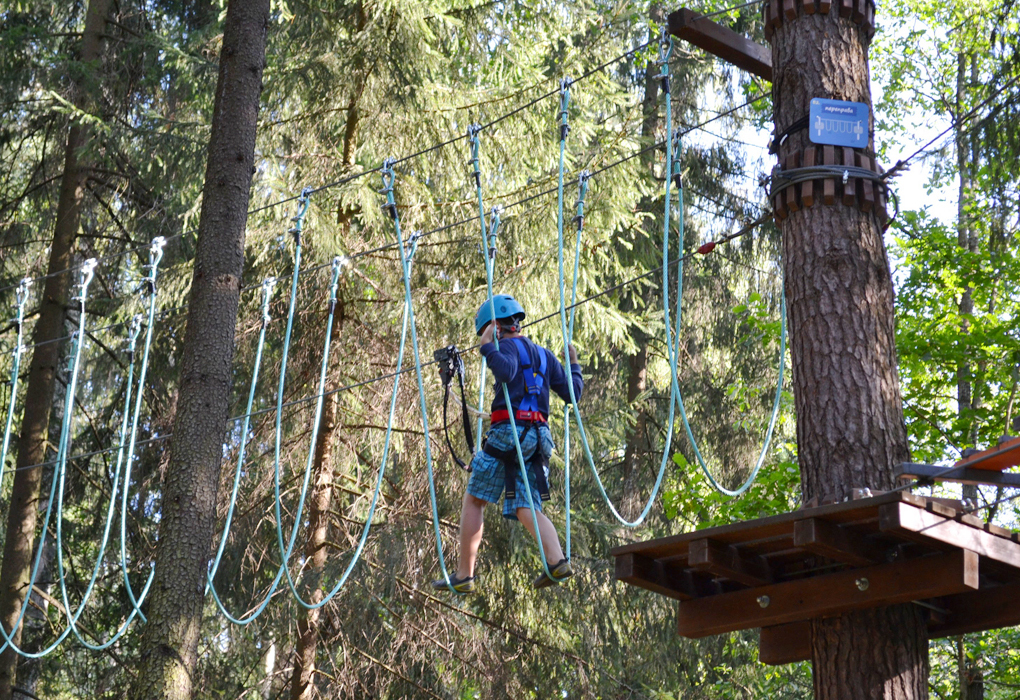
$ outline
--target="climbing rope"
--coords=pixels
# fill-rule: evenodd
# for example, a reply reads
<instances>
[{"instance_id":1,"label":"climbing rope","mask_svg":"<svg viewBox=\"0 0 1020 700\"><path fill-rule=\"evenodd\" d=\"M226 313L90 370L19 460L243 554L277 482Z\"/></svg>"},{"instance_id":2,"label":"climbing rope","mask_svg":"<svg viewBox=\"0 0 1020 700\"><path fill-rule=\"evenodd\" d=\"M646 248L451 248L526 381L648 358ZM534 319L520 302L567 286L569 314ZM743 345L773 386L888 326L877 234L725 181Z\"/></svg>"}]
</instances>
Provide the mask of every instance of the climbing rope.
<instances>
[{"instance_id":1,"label":"climbing rope","mask_svg":"<svg viewBox=\"0 0 1020 700\"><path fill-rule=\"evenodd\" d=\"M673 393L687 437L699 465L712 487L726 496L737 497L744 493L754 482L768 454L775 426L778 418L785 372L786 344L786 312L785 293L781 292L780 301L780 341L778 378L770 417L762 447L755 464L745 481L735 489L729 489L721 485L711 472L694 437L685 408L675 372L672 377ZM671 177L676 181L678 192L678 208L680 212L680 240L683 244L683 224L684 216L682 184L679 160L681 145L681 134L678 129L673 136L674 162L675 166ZM684 273L683 263L684 259L681 255L678 270L678 306L677 321L679 325ZM711 251L714 247L714 243L707 251Z\"/></svg>"},{"instance_id":2,"label":"climbing rope","mask_svg":"<svg viewBox=\"0 0 1020 700\"><path fill-rule=\"evenodd\" d=\"M93 279L96 259L88 259L80 269L79 294L72 301L78 302L78 328L72 339L72 349L68 365L69 378L66 389L64 411L58 444L57 467L51 486L39 540L21 608L9 635L0 624L0 633L4 640L0 652L9 646L18 654L27 658L42 658L55 650L71 632L73 623L66 628L51 645L39 652L29 652L16 645L11 636L20 627L31 601L31 596L37 580L47 537L60 477L65 467L69 434L73 424L74 402L85 329L85 311L88 287ZM68 618L77 620L84 608L84 604L72 615L69 608L64 608ZM58 526L62 515L57 512Z\"/></svg>"},{"instance_id":3,"label":"climbing rope","mask_svg":"<svg viewBox=\"0 0 1020 700\"><path fill-rule=\"evenodd\" d=\"M419 397L419 404L425 442L425 456L433 523L438 561L443 578L449 591L458 595L465 595L453 587L445 561L441 534L431 449L431 441L420 355L410 282L411 262L417 249L420 232L413 233L405 245L394 195L395 173L393 169L396 159L387 159L382 172L383 186L381 193L386 195L387 201L383 206L388 212L394 223L395 236L399 247L404 253L401 257L402 276L405 296L404 313L405 322L401 342L401 358L408 322L411 330L412 347ZM387 442L393 421L393 403L391 409L387 431ZM396 401L396 385L392 401ZM476 178L479 178L476 159Z\"/></svg>"},{"instance_id":4,"label":"climbing rope","mask_svg":"<svg viewBox=\"0 0 1020 700\"><path fill-rule=\"evenodd\" d=\"M140 594L136 596L132 587L128 570L127 541L127 515L132 468L137 442L137 430L143 402L145 381L147 376L150 352L155 323L158 286L157 281L158 267L162 259L166 241L165 237L157 237L150 243L148 273L142 284L142 290L148 292L148 304L145 340L143 344L143 352L138 384L139 388L135 400L126 452L124 448L123 422L116 463L118 469L124 464L124 481L121 506L121 536L120 540L121 554L121 565L125 587L135 613L145 620L140 608L154 577L154 569L150 566L149 574ZM130 358L135 359L132 351Z\"/></svg>"},{"instance_id":5,"label":"climbing rope","mask_svg":"<svg viewBox=\"0 0 1020 700\"><path fill-rule=\"evenodd\" d=\"M25 277L17 288L16 299L16 317L14 322L17 333L16 344L12 351L12 363L11 376L9 381L10 389L10 396L2 445L0 449L0 482L2 482L3 471L6 466L6 460L9 447L20 372L21 359L25 349L23 341L25 308L32 283L31 279Z\"/></svg>"},{"instance_id":6,"label":"climbing rope","mask_svg":"<svg viewBox=\"0 0 1020 700\"><path fill-rule=\"evenodd\" d=\"M493 274L496 251L495 243L500 224L500 211L498 207L493 207L490 213L487 232L485 218L483 196L478 159L480 127L476 125L469 128L472 157L481 228L488 300L492 322L495 326L497 317L494 299ZM526 463L523 454L516 422L508 388L504 382L502 388L519 468L524 480L524 489L527 499L544 572L551 581L558 583L564 579L555 577L550 570L549 563L545 554ZM499 340L498 333L493 333L494 348L499 351ZM482 366L483 374L480 378L480 387L484 386L485 382L484 372L485 364L483 357ZM479 407L484 405L484 392L480 388ZM566 135L563 130L561 134L565 140ZM539 443L535 449L542 449ZM447 585L452 589L447 578ZM438 521L436 527L438 533Z\"/></svg>"},{"instance_id":7,"label":"climbing rope","mask_svg":"<svg viewBox=\"0 0 1020 700\"><path fill-rule=\"evenodd\" d=\"M671 177L665 179L665 202L663 244L663 311L673 393L671 397L666 439L659 470L651 493L643 509L634 520L628 520L621 515L609 497L597 469L587 437L583 420L574 395L572 383L568 384L574 416L586 458L600 492L610 511L621 524L627 527L636 527L643 523L651 509L662 483L670 456L674 419L674 401L677 397L676 382L678 346L680 330L678 313L675 335L671 339L669 303L669 272L670 189ZM558 260L561 330L564 342L565 360L569 366L569 346L572 340L579 267L580 242L583 229L584 213L583 206L589 174L583 174L578 205L576 243L570 319L568 325L565 293L563 196L560 190L558 225ZM672 39L664 29L660 37L659 56L660 74L652 78L662 81L666 107L666 130L672 130L672 117L669 78L669 61L673 48ZM672 150L666 148L666 173L672 172ZM563 159L561 150L559 176L561 183L564 176ZM682 243L682 229L681 225L680 234Z\"/></svg>"}]
</instances>

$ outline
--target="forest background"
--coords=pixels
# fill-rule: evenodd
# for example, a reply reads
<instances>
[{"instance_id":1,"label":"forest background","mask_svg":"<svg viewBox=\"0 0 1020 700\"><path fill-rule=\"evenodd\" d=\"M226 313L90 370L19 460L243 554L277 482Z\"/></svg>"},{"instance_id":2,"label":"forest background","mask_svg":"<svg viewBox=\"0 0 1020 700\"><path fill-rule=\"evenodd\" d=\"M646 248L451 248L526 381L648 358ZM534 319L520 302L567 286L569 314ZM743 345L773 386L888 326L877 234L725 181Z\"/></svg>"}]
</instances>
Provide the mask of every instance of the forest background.
<instances>
[{"instance_id":1,"label":"forest background","mask_svg":"<svg viewBox=\"0 0 1020 700\"><path fill-rule=\"evenodd\" d=\"M243 414L263 322L263 279L276 277L254 410L238 500L215 582L223 606L237 617L265 608L249 625L233 625L208 597L199 648L198 697L400 697L810 698L809 666L762 667L754 632L690 642L674 634L674 608L660 597L614 582L608 550L615 545L788 510L799 505L793 403L787 376L776 434L756 484L738 500L718 495L697 468L689 440L675 425L665 481L645 527L631 530L614 522L575 441L572 450L572 547L577 576L564 587L536 594L529 583L541 565L528 535L489 510L480 567L481 593L464 601L427 590L439 573L414 373L393 384L404 303L401 269L377 174L347 179L519 109L480 136L485 202L505 205L496 261L496 287L521 299L535 323L526 333L559 353L556 187L560 112L556 89L560 78L596 69L570 89L567 177L613 164L590 181L577 295L585 299L661 265L663 151L652 147L667 137L655 39L671 6L626 2L323 1L273 3L267 43L235 360L233 416ZM27 652L44 651L67 627L60 581L76 608L98 558L98 583L76 626L90 643L111 639L131 612L117 545L100 552L109 499L115 495L130 320L145 308L148 241L164 235L152 348L125 517L125 550L133 591L143 589L158 527L167 435L171 425L224 16L224 3L179 0L49 3L7 0L0 8L0 274L4 312L14 318L18 280L56 272L73 293L82 260L100 258L86 308L86 334L64 481L60 563L50 521L48 546L32 551L41 527L12 521L10 492L16 474L38 473L41 512L54 481L78 305L61 314L60 364L48 395L41 468L11 446L0 504L7 567L18 544L41 561L21 640ZM1014 423L1020 353L1016 324L1020 271L1018 3L1008 0L956 3L898 0L882 6L872 53L876 148L887 167L948 127L916 160L887 236L896 280L900 374L915 461L949 462L967 447L992 445ZM769 224L686 265L681 306L671 285L665 299L683 314L679 383L701 451L726 486L740 484L758 457L778 375L780 292L778 234ZM578 306L576 338L587 383L581 407L595 461L610 496L626 518L641 512L663 458L670 402L660 279L654 274ZM692 130L682 151L685 237L674 258L760 217L765 210L766 131L771 120L769 87L678 41L670 61L674 125ZM404 230L438 231L419 241L411 281L421 347L472 346L471 318L486 294L478 221L458 224L478 213L466 140L461 139L396 166L396 201ZM304 594L331 589L353 559L378 482L381 496L360 558L344 588L318 613L306 613L272 582L281 562L273 503L274 421L293 248L288 232L302 188L328 186L312 194L304 224L305 266L319 268L300 277L282 428L283 527L290 532L311 436L316 391L333 256L350 256L339 281L322 430L312 455L312 489L290 566ZM70 637L54 653L17 663L15 698L122 698L133 679L140 637L137 624L104 651L92 652ZM1002 630L931 643L933 697L1012 698L1020 687L1016 632ZM441 537L451 555L465 476L443 452L442 386L432 365L426 381ZM68 142L76 144L77 208L69 272L48 263L60 228ZM242 431L236 421L225 432L219 523L225 520ZM563 532L563 420L556 410L552 519ZM1015 525L1014 502L993 489L970 494L988 520ZM40 278L26 300L24 380L43 309ZM760 9L754 4L714 18L762 42ZM379 477L392 391L397 407L386 471ZM5 357L17 354L17 327L0 328ZM468 352L468 396L478 396L477 355ZM14 415L15 437L28 399L23 380ZM88 13L103 19L90 54ZM578 191L573 184L564 196L569 220ZM451 417L452 439L462 453L459 423ZM696 10L721 11L727 3L705 2Z\"/></svg>"}]
</instances>

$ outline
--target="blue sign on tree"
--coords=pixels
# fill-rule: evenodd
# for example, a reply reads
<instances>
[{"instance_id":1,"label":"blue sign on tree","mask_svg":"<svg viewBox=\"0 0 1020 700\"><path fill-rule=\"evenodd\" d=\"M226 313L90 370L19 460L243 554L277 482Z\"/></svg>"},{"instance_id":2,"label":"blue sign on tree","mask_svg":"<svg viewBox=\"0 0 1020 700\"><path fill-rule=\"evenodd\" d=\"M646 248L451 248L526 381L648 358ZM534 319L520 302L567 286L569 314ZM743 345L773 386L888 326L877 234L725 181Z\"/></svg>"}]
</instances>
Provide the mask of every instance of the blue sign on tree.
<instances>
[{"instance_id":1,"label":"blue sign on tree","mask_svg":"<svg viewBox=\"0 0 1020 700\"><path fill-rule=\"evenodd\" d=\"M809 124L809 137L812 143L860 148L866 148L869 140L869 109L867 104L817 98L813 98L810 103Z\"/></svg>"}]
</instances>

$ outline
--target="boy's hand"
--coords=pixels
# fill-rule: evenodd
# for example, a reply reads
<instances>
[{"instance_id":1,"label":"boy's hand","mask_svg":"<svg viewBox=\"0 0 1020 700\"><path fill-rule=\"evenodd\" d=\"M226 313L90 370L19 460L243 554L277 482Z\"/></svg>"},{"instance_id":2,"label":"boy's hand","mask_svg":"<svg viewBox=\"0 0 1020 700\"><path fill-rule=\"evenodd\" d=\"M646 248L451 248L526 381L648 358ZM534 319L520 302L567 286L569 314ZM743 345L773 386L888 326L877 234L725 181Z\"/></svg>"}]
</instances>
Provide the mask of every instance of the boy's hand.
<instances>
[{"instance_id":1,"label":"boy's hand","mask_svg":"<svg viewBox=\"0 0 1020 700\"><path fill-rule=\"evenodd\" d=\"M578 358L576 349L572 344L568 346L569 359L571 364L578 364Z\"/></svg>"},{"instance_id":2,"label":"boy's hand","mask_svg":"<svg viewBox=\"0 0 1020 700\"><path fill-rule=\"evenodd\" d=\"M480 343L482 344L491 343L493 340L494 331L495 327L495 323L490 322L483 330L480 337Z\"/></svg>"}]
</instances>

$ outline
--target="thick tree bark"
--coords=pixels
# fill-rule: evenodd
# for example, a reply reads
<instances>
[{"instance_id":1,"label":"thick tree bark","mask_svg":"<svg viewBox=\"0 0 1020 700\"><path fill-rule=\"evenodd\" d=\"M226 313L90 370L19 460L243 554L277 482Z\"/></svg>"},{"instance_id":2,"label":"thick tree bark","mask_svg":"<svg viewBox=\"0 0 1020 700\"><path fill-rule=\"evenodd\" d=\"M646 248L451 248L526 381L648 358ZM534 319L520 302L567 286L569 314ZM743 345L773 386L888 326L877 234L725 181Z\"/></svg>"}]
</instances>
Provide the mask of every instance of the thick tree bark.
<instances>
[{"instance_id":1,"label":"thick tree bark","mask_svg":"<svg viewBox=\"0 0 1020 700\"><path fill-rule=\"evenodd\" d=\"M155 560L155 575L142 639L140 665L129 697L137 700L185 700L192 696L202 616L205 577L212 544L224 435L227 418L247 215L270 4L269 0L230 0L227 9L186 330L182 356L181 381L161 505L160 531Z\"/></svg>"},{"instance_id":2,"label":"thick tree bark","mask_svg":"<svg viewBox=\"0 0 1020 700\"><path fill-rule=\"evenodd\" d=\"M37 525L43 470L29 467L45 461L58 366L63 350L63 343L39 344L62 336L69 291L75 279L73 272L48 277L44 286L38 320L32 338L36 345L30 365L15 474L13 481L0 578L0 624L12 632L14 641L20 644L22 628L12 629L18 618L27 592ZM68 131L55 226L47 270L54 272L66 270L74 264L72 250L79 226L86 170L79 161L80 152L89 140L89 128L78 122L73 122ZM87 10L79 60L86 66L98 61L103 49L103 35L112 0L90 0ZM0 700L10 700L15 679L18 655L9 648L0 655ZM87 87L77 82L73 85L71 98L80 109L87 109L90 101Z\"/></svg>"},{"instance_id":3,"label":"thick tree bark","mask_svg":"<svg viewBox=\"0 0 1020 700\"><path fill-rule=\"evenodd\" d=\"M909 458L897 372L894 330L893 287L877 215L837 203L831 206L822 203L791 213L781 224L794 375L798 449L804 499L846 499L854 486L886 490L894 485L893 467ZM812 621L812 653L815 693L817 700L916 700L928 697L927 628L920 607L901 605ZM839 15L835 5L829 14L800 15L783 21L772 36L773 92L777 133L809 112L809 101L815 97L871 103L867 52L869 39L864 29ZM809 144L805 129L786 139L779 157L802 151Z\"/></svg>"}]
</instances>

